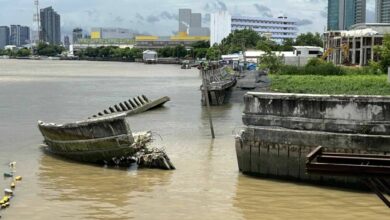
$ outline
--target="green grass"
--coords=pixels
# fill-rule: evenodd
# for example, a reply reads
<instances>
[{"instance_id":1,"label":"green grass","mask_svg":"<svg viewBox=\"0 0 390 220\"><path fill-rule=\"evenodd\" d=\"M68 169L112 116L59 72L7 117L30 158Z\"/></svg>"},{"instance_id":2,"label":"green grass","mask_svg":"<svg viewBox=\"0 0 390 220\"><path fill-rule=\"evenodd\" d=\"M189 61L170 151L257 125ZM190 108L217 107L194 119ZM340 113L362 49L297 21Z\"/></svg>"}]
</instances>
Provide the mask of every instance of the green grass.
<instances>
[{"instance_id":1,"label":"green grass","mask_svg":"<svg viewBox=\"0 0 390 220\"><path fill-rule=\"evenodd\" d=\"M390 95L390 85L387 81L387 75L332 75L324 76L326 75L278 75L274 74L269 76L272 80L271 91L275 92L292 93L300 93L323 94L337 94L360 95Z\"/></svg>"}]
</instances>

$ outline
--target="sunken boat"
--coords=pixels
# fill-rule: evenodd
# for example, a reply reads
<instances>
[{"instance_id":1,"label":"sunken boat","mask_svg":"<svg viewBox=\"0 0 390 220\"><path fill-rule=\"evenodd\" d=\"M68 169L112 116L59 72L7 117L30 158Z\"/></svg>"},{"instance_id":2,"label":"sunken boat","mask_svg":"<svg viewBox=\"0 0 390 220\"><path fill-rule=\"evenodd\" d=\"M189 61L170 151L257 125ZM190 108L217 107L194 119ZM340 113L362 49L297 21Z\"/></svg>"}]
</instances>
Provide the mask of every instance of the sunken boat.
<instances>
[{"instance_id":1,"label":"sunken boat","mask_svg":"<svg viewBox=\"0 0 390 220\"><path fill-rule=\"evenodd\" d=\"M77 122L64 124L45 123L41 121L38 122L38 126L44 138L44 146L46 150L54 154L59 155L74 160L91 163L99 163L103 164L115 158L126 156L130 156L136 153L137 150L134 146L135 139L126 120L126 113L95 118Z\"/></svg>"},{"instance_id":2,"label":"sunken boat","mask_svg":"<svg viewBox=\"0 0 390 220\"><path fill-rule=\"evenodd\" d=\"M163 106L166 102L170 101L170 98L166 96L153 100L149 99L144 95L134 97L114 105L92 116L91 118L96 118L104 116L106 116L114 114L123 113L127 116L129 116L140 113Z\"/></svg>"}]
</instances>

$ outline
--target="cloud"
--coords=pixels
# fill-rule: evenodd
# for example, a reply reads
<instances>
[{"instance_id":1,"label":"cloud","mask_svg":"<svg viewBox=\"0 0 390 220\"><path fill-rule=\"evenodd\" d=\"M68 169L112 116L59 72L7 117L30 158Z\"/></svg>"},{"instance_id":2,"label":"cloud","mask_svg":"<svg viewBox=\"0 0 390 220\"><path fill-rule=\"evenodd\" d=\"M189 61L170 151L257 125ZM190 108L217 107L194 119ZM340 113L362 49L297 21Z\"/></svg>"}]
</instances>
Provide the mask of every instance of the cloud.
<instances>
[{"instance_id":1,"label":"cloud","mask_svg":"<svg viewBox=\"0 0 390 220\"><path fill-rule=\"evenodd\" d=\"M144 21L144 18L141 14L137 13L136 14L136 18L141 21Z\"/></svg>"},{"instance_id":2,"label":"cloud","mask_svg":"<svg viewBox=\"0 0 390 220\"><path fill-rule=\"evenodd\" d=\"M160 18L160 19L165 20L178 20L178 15L173 13L169 13L168 11L163 11L162 13L161 11Z\"/></svg>"},{"instance_id":3,"label":"cloud","mask_svg":"<svg viewBox=\"0 0 390 220\"><path fill-rule=\"evenodd\" d=\"M155 23L161 20L160 19L160 18L156 16L153 15L149 15L146 19L147 22L151 23Z\"/></svg>"},{"instance_id":4,"label":"cloud","mask_svg":"<svg viewBox=\"0 0 390 220\"><path fill-rule=\"evenodd\" d=\"M300 26L310 25L313 24L312 20L306 19L298 19L297 21L297 25Z\"/></svg>"},{"instance_id":5,"label":"cloud","mask_svg":"<svg viewBox=\"0 0 390 220\"><path fill-rule=\"evenodd\" d=\"M209 3L206 3L203 8L205 11L209 12L220 11L220 10L224 11L228 10L228 9L227 5L223 2L219 0Z\"/></svg>"},{"instance_id":6,"label":"cloud","mask_svg":"<svg viewBox=\"0 0 390 220\"><path fill-rule=\"evenodd\" d=\"M123 23L124 19L124 18L120 16L116 16L118 17L115 17L114 21L117 23Z\"/></svg>"},{"instance_id":7,"label":"cloud","mask_svg":"<svg viewBox=\"0 0 390 220\"><path fill-rule=\"evenodd\" d=\"M325 7L324 10L320 11L320 13L321 17L326 18L327 18L328 14L328 7Z\"/></svg>"},{"instance_id":8,"label":"cloud","mask_svg":"<svg viewBox=\"0 0 390 220\"><path fill-rule=\"evenodd\" d=\"M267 17L273 17L272 14L271 9L266 6L262 5L256 3L255 5L254 3L254 5L256 9L262 16Z\"/></svg>"}]
</instances>

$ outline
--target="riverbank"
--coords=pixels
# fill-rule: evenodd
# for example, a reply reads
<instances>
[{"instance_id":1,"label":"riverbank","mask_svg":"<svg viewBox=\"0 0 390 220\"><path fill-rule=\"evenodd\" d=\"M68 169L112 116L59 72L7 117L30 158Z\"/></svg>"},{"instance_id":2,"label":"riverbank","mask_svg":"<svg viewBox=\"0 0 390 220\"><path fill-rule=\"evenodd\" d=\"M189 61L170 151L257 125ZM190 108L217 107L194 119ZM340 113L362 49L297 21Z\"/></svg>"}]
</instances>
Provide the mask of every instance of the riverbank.
<instances>
[{"instance_id":1,"label":"riverbank","mask_svg":"<svg viewBox=\"0 0 390 220\"><path fill-rule=\"evenodd\" d=\"M141 59L128 59L124 58L106 57L108 58L100 57L52 57L40 56L20 57L0 56L0 59L4 59L4 60L8 59L15 60L44 60L42 61L49 60L53 60L74 61L87 61L106 62L114 62L135 63L143 63L145 62ZM183 59L173 58L160 58L153 64L173 64L180 65L184 61Z\"/></svg>"},{"instance_id":2,"label":"riverbank","mask_svg":"<svg viewBox=\"0 0 390 220\"><path fill-rule=\"evenodd\" d=\"M349 74L345 75L286 75L270 74L270 78L272 82L270 88L272 92L295 93L324 94L337 94L360 95L390 95L390 85L387 81L387 75L374 75L370 74L364 75Z\"/></svg>"}]
</instances>

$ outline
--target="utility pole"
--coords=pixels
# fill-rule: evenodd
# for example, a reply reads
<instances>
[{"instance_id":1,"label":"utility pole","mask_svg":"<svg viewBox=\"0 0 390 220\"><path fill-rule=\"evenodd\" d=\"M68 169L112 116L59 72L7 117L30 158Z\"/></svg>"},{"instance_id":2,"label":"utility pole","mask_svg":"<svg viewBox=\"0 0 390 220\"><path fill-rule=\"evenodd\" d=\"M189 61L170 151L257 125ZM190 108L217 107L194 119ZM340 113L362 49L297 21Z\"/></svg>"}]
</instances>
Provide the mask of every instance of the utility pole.
<instances>
[{"instance_id":1,"label":"utility pole","mask_svg":"<svg viewBox=\"0 0 390 220\"><path fill-rule=\"evenodd\" d=\"M215 135L212 118L210 108L210 103L208 93L208 84L206 81L207 74L206 73L207 70L204 70L203 66L202 68L201 66L200 73L201 71L202 81L202 88L203 90L206 103L206 107L209 121L212 138L213 139L215 139ZM210 66L209 64L208 66Z\"/></svg>"}]
</instances>

